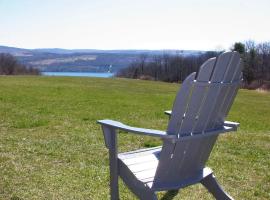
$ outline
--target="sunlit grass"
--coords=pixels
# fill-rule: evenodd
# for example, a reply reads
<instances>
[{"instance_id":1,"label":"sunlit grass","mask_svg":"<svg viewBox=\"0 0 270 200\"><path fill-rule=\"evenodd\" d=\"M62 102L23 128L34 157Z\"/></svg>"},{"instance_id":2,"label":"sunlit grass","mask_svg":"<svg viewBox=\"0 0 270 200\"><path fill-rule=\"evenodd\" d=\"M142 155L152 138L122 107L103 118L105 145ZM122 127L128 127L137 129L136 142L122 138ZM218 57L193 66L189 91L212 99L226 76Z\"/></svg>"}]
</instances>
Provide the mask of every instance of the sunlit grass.
<instances>
[{"instance_id":1,"label":"sunlit grass","mask_svg":"<svg viewBox=\"0 0 270 200\"><path fill-rule=\"evenodd\" d=\"M107 118L118 120L128 124L147 128L166 129L168 119L162 112L171 108L176 92L180 88L178 84L121 79L81 78L34 77L0 77L0 199L109 199L109 192L108 153L104 146L102 133L95 120ZM241 122L241 127L238 132L220 137L213 151L208 164L213 168L218 179L229 193L236 199L270 199L270 94L244 90L240 90L230 113L229 120ZM121 133L119 139L120 151L136 149L142 147L152 147L161 143L149 137ZM212 199L205 189L199 185L182 189L174 199ZM132 193L121 182L120 187L120 199L136 199ZM165 194L161 192L160 197Z\"/></svg>"}]
</instances>

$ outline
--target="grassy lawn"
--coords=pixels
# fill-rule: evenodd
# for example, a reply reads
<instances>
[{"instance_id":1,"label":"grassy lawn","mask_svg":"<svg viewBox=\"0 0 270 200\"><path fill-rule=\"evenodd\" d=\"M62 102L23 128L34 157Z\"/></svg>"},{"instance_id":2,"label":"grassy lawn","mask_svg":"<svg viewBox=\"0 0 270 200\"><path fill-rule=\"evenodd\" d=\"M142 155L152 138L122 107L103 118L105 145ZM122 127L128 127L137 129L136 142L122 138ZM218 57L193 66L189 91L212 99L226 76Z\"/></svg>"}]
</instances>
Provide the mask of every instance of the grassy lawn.
<instances>
[{"instance_id":1,"label":"grassy lawn","mask_svg":"<svg viewBox=\"0 0 270 200\"><path fill-rule=\"evenodd\" d=\"M171 108L177 90L180 85L167 83L121 79L34 77L0 77L0 199L24 200L29 199L109 199L109 182L108 153L104 146L102 133L95 120L107 118L118 120L131 125L165 130L168 118L162 112ZM220 137L211 155L208 165L214 170L217 177L226 190L236 199L270 199L270 93L261 93L254 91L240 90L229 116L229 120L240 122L241 126L238 132L225 135ZM152 138L122 133L119 137L119 143L120 151L132 150L138 148L159 145L160 141ZM200 184L180 190L174 199L213 199ZM124 184L120 181L120 199L136 199ZM165 193L160 193L161 198Z\"/></svg>"}]
</instances>

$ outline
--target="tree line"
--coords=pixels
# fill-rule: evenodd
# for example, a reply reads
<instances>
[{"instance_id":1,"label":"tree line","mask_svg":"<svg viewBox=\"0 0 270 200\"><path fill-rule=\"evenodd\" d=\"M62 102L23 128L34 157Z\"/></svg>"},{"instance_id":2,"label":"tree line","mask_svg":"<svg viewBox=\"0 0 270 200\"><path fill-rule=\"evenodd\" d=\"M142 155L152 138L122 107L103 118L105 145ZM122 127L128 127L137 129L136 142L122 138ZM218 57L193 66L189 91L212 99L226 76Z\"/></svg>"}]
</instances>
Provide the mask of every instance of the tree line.
<instances>
[{"instance_id":1,"label":"tree line","mask_svg":"<svg viewBox=\"0 0 270 200\"><path fill-rule=\"evenodd\" d=\"M40 73L38 69L35 69L31 67L28 67L18 62L16 58L10 54L6 53L0 53L0 75L39 75Z\"/></svg>"},{"instance_id":2,"label":"tree line","mask_svg":"<svg viewBox=\"0 0 270 200\"><path fill-rule=\"evenodd\" d=\"M207 59L218 55L221 52L207 52L199 55L183 56L180 54L176 54L174 55L165 53L161 55L147 56L149 55L144 54L139 57L138 60L132 63L126 68L122 69L117 72L116 76L121 77L131 78L138 79L145 79L161 81L170 82L181 82L191 73L198 70L200 65Z\"/></svg>"},{"instance_id":3,"label":"tree line","mask_svg":"<svg viewBox=\"0 0 270 200\"><path fill-rule=\"evenodd\" d=\"M182 82L190 73L198 71L201 64L209 58L217 56L223 52L221 51L211 51L196 55L184 56L180 54L167 54L150 56L145 54L140 56L138 60L132 63L126 68L120 70L116 75L117 77L121 77L137 79L142 79L162 81L169 82ZM256 85L261 85L265 83L269 85L270 79L270 42L256 43L252 41L248 41L244 43L236 42L230 50L237 51L240 53L244 63L243 76L244 87L250 87L255 81Z\"/></svg>"},{"instance_id":4,"label":"tree line","mask_svg":"<svg viewBox=\"0 0 270 200\"><path fill-rule=\"evenodd\" d=\"M232 50L238 51L241 55L243 62L244 66L243 71L243 77L245 86L250 88L254 87L255 88L260 86L261 85L267 85L268 89L270 89L270 42L256 43L253 41L246 41L245 43L237 42L233 45Z\"/></svg>"}]
</instances>

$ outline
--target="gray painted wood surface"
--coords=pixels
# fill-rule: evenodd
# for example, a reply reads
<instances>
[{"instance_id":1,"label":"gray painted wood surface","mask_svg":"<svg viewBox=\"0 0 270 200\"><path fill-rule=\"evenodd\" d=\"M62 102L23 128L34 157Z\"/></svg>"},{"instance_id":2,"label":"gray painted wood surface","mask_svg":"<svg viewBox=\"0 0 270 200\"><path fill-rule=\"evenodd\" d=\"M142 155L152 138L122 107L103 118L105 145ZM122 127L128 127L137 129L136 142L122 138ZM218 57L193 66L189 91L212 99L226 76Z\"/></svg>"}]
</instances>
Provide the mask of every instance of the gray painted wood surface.
<instances>
[{"instance_id":1,"label":"gray painted wood surface","mask_svg":"<svg viewBox=\"0 0 270 200\"><path fill-rule=\"evenodd\" d=\"M157 199L156 192L164 190L173 190L182 188L197 183L202 183L216 199L232 199L220 186L214 176L212 170L205 166L215 143L220 134L232 131L236 131L240 123L225 121L234 99L242 79L242 65L240 57L237 52L226 52L215 58L209 59L201 66L198 75L194 72L186 78L177 94L171 111L165 111L170 116L167 131L163 131L133 127L124 124L113 120L98 120L102 127L106 146L109 150L111 199L119 199L118 190L118 175L122 178L131 191L141 199ZM122 130L132 133L158 137L163 140L163 145L159 147L143 149L131 152L117 153L117 135L116 130Z\"/></svg>"}]
</instances>

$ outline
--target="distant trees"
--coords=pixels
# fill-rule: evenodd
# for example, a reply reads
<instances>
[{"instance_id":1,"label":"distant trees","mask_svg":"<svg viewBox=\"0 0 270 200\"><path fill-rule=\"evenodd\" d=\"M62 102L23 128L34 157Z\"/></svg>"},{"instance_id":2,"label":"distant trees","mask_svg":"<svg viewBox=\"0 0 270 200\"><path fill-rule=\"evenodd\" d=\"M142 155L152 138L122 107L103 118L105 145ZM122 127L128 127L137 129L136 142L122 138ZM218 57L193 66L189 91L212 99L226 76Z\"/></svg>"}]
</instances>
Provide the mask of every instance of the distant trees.
<instances>
[{"instance_id":1,"label":"distant trees","mask_svg":"<svg viewBox=\"0 0 270 200\"><path fill-rule=\"evenodd\" d=\"M270 79L270 42L265 42L256 44L254 41L245 41L247 42L243 43L238 42L234 44L232 50L236 50L240 53L244 63L243 76L246 85L254 84L259 85L261 85L265 83L269 83Z\"/></svg>"},{"instance_id":2,"label":"distant trees","mask_svg":"<svg viewBox=\"0 0 270 200\"><path fill-rule=\"evenodd\" d=\"M156 80L168 82L181 82L191 73L198 70L200 65L206 60L214 56L216 56L221 52L208 52L200 55L182 56L178 54L173 55L165 53L162 55L147 56L145 54L139 57L137 61L130 64L129 67L122 69L117 72L116 76L120 77L124 77L138 79L143 79Z\"/></svg>"},{"instance_id":3,"label":"distant trees","mask_svg":"<svg viewBox=\"0 0 270 200\"><path fill-rule=\"evenodd\" d=\"M20 64L16 59L15 57L10 54L6 53L0 53L0 75L18 75L23 74L36 75L40 74L39 70L31 68L31 67L29 68L24 65Z\"/></svg>"},{"instance_id":4,"label":"distant trees","mask_svg":"<svg viewBox=\"0 0 270 200\"><path fill-rule=\"evenodd\" d=\"M219 55L222 52L207 52L199 55L184 56L177 54L171 55L173 54L153 55L151 56L143 55L135 62L131 63L128 67L121 70L115 75L119 77L124 77L138 79L146 79L163 81L170 82L182 82L190 73L198 71L201 64L209 58ZM237 42L233 44L231 50L240 52L244 64L243 75L244 82L243 86L252 89L260 87L264 85L265 86L270 89L270 42L265 42L256 44L254 41L246 41L245 43Z\"/></svg>"}]
</instances>

